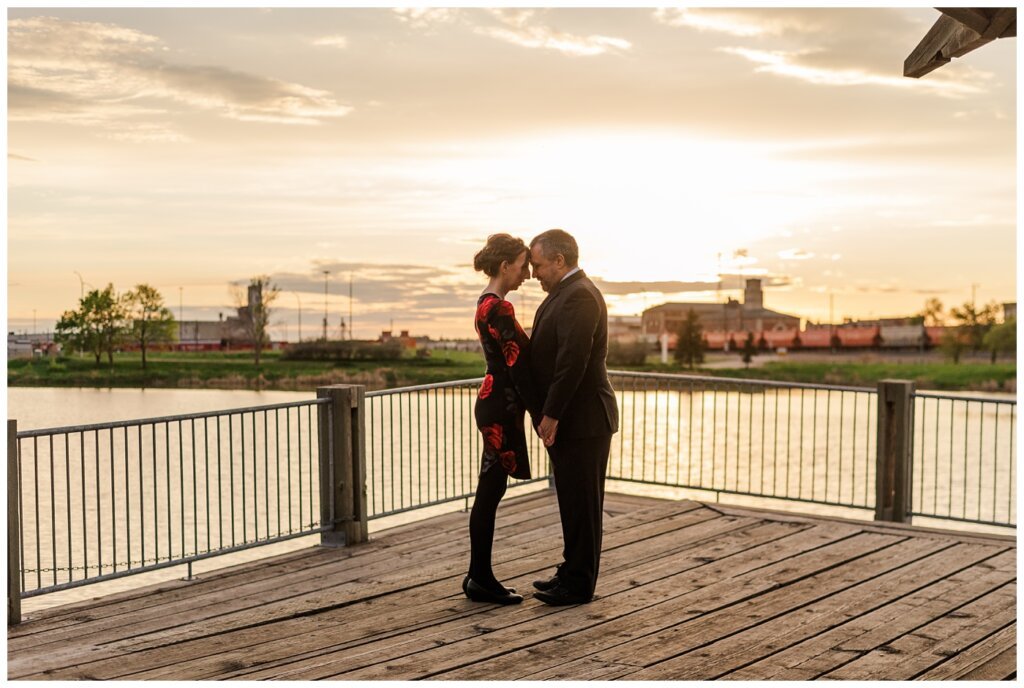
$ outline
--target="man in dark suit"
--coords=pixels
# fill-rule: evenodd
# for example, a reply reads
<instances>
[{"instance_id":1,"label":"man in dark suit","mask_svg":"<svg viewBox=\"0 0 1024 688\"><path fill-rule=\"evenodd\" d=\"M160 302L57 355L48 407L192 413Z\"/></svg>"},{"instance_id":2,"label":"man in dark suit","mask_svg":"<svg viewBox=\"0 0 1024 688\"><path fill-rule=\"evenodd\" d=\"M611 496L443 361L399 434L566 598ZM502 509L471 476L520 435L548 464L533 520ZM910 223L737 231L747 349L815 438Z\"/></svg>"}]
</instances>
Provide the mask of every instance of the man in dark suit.
<instances>
[{"instance_id":1,"label":"man in dark suit","mask_svg":"<svg viewBox=\"0 0 1024 688\"><path fill-rule=\"evenodd\" d=\"M561 229L551 229L537 236L531 243L531 263L535 275L548 295L536 311L531 338L531 372L543 398L543 414L536 428L551 456L563 533L563 560L553 578L534 582L537 598L550 605L589 603L594 593L601 555L604 484L612 435L618 430L618 408L606 371L607 339L607 310L601 293L578 266L578 247L573 237Z\"/></svg>"}]
</instances>

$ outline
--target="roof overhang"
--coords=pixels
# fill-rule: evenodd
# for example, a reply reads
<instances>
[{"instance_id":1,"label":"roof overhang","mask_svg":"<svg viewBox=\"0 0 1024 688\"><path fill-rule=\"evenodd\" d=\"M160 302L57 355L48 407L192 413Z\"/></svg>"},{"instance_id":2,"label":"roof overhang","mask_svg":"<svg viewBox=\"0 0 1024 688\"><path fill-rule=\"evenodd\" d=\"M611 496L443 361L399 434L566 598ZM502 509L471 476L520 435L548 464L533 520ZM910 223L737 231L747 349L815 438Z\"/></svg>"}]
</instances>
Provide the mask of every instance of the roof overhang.
<instances>
[{"instance_id":1,"label":"roof overhang","mask_svg":"<svg viewBox=\"0 0 1024 688\"><path fill-rule=\"evenodd\" d=\"M996 39L1016 36L1016 7L1003 8L937 8L942 14L904 63L904 76L918 78L949 62L955 57L960 57Z\"/></svg>"}]
</instances>

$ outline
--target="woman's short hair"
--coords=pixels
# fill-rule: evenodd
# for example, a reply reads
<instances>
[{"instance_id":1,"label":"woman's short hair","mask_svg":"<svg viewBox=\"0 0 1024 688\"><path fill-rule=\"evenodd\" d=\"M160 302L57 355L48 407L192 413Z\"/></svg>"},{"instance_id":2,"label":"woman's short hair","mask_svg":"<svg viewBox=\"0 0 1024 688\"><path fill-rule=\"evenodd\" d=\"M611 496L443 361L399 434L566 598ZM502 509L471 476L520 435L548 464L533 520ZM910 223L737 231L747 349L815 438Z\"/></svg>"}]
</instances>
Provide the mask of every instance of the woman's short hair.
<instances>
[{"instance_id":1,"label":"woman's short hair","mask_svg":"<svg viewBox=\"0 0 1024 688\"><path fill-rule=\"evenodd\" d=\"M499 272L503 262L513 263L528 249L523 240L504 233L489 235L486 245L474 256L474 269L482 272L490 277L496 276Z\"/></svg>"},{"instance_id":2,"label":"woman's short hair","mask_svg":"<svg viewBox=\"0 0 1024 688\"><path fill-rule=\"evenodd\" d=\"M554 260L558 253L562 255L567 266L572 268L577 266L579 257L578 246L574 238L567 232L561 229L550 229L536 236L531 242L530 247L540 244L542 255L549 260Z\"/></svg>"}]
</instances>

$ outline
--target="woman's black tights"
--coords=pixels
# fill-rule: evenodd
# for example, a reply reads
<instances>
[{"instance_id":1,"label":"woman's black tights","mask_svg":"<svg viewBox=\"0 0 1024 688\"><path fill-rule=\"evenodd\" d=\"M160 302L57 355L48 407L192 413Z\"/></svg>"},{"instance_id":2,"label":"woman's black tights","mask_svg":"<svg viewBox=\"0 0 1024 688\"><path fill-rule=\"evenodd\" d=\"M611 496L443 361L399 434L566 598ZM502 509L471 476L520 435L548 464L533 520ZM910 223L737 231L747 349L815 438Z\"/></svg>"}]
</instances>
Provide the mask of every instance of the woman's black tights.
<instances>
[{"instance_id":1,"label":"woman's black tights","mask_svg":"<svg viewBox=\"0 0 1024 688\"><path fill-rule=\"evenodd\" d=\"M507 484L507 475L499 465L493 465L480 476L470 517L469 524L471 547L469 574L473 580L482 586L496 590L503 590L502 586L494 575L491 565L491 557L497 507L506 490Z\"/></svg>"}]
</instances>

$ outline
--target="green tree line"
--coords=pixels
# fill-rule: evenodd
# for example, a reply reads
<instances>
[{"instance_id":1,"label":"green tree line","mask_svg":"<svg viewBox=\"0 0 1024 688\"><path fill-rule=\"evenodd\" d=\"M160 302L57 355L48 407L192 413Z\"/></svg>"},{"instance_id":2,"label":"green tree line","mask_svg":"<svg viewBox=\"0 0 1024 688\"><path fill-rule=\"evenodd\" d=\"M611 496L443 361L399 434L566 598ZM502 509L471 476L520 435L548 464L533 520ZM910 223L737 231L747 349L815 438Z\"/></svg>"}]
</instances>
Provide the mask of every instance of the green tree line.
<instances>
[{"instance_id":1,"label":"green tree line","mask_svg":"<svg viewBox=\"0 0 1024 688\"><path fill-rule=\"evenodd\" d=\"M81 298L77 309L64 311L55 328L55 338L65 349L84 352L93 356L98 366L105 353L109 364L113 364L114 351L128 344L138 345L141 352L142 367L147 368L147 350L155 344L175 341L177 332L176 322L170 310L164 304L163 297L157 289L147 284L139 284L134 289L118 294L111 283L104 289L90 291Z\"/></svg>"}]
</instances>

